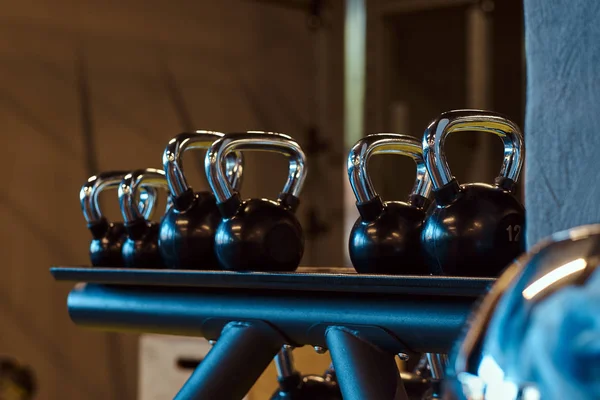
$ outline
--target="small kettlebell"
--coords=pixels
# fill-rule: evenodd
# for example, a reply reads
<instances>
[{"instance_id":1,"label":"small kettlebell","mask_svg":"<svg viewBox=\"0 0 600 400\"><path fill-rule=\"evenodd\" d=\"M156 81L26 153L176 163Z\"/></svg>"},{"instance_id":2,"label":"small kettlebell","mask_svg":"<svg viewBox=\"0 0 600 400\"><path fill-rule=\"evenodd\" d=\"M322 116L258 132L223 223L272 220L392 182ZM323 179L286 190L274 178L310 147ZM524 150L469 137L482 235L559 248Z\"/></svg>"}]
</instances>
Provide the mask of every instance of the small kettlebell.
<instances>
[{"instance_id":1,"label":"small kettlebell","mask_svg":"<svg viewBox=\"0 0 600 400\"><path fill-rule=\"evenodd\" d=\"M516 124L499 114L493 112L477 110L458 110L443 113L428 126L423 136L423 151L426 167L434 187L434 201L428 211L422 234L422 245L431 273L441 275L476 276L496 276L515 258L524 251L524 241L525 209L513 194L524 160L524 146L522 134ZM446 137L452 132L475 131L494 133L502 139L504 147L504 159L500 174L493 185L481 183L459 184L450 171L443 148Z\"/></svg>"},{"instance_id":2,"label":"small kettlebell","mask_svg":"<svg viewBox=\"0 0 600 400\"><path fill-rule=\"evenodd\" d=\"M91 265L97 267L108 267L119 268L124 266L121 250L126 237L124 225L120 222L110 222L103 215L99 207L98 196L104 189L116 189L127 172L123 171L111 171L100 173L90 177L80 190L80 202L85 220L92 235L92 239L89 250ZM138 207L140 212L144 214L145 218L150 218L154 210L156 198L156 189L148 187L143 187Z\"/></svg>"},{"instance_id":3,"label":"small kettlebell","mask_svg":"<svg viewBox=\"0 0 600 400\"><path fill-rule=\"evenodd\" d=\"M349 255L357 273L393 274L428 274L420 246L420 237L431 190L431 184L424 165L421 143L413 137L399 134L384 133L369 135L358 141L349 153L347 164L348 176L357 201L356 205L360 215L351 231L349 239ZM374 189L368 173L368 164L371 156L378 154L395 154L411 157L416 163L417 171L415 184L407 202L390 201L383 202Z\"/></svg>"},{"instance_id":4,"label":"small kettlebell","mask_svg":"<svg viewBox=\"0 0 600 400\"><path fill-rule=\"evenodd\" d=\"M222 218L215 235L215 251L220 264L223 269L245 271L294 271L298 266L303 254L304 246L304 238L302 228L294 213L300 203L298 197L306 175L305 156L299 144L290 137L282 134L261 132L242 133L227 135L212 144L205 157L205 167L208 180L216 199ZM243 150L276 152L289 157L289 175L283 191L279 195L277 201L265 199L249 199L243 200L227 179L223 161L230 152Z\"/></svg>"},{"instance_id":5,"label":"small kettlebell","mask_svg":"<svg viewBox=\"0 0 600 400\"><path fill-rule=\"evenodd\" d=\"M317 375L307 375L303 376L295 369L293 361L292 348L285 347L276 355L275 362L279 387L271 397L272 400L342 400L341 392L333 373L329 369L323 376Z\"/></svg>"},{"instance_id":6,"label":"small kettlebell","mask_svg":"<svg viewBox=\"0 0 600 400\"><path fill-rule=\"evenodd\" d=\"M135 206L139 188L143 186L149 186L153 188L159 188L168 189L164 171L151 168L136 170L126 175L121 182L118 191L119 200L125 228L127 233L127 237L122 246L122 255L125 268L163 268L164 264L158 249L158 232L159 224L148 219L143 215L139 211ZM171 208L171 204L167 204L167 209Z\"/></svg>"},{"instance_id":7,"label":"small kettlebell","mask_svg":"<svg viewBox=\"0 0 600 400\"><path fill-rule=\"evenodd\" d=\"M183 133L170 140L163 154L163 165L173 206L165 215L160 224L159 237L159 249L166 266L170 268L205 269L218 269L218 263L214 250L214 236L221 219L215 198L211 191L195 192L187 183L183 170L183 154L186 150L197 149L208 149L213 142L224 135L218 132L204 131L197 131L193 133ZM241 184L243 165L242 156L238 153L232 153L224 159L229 182L236 191Z\"/></svg>"}]
</instances>

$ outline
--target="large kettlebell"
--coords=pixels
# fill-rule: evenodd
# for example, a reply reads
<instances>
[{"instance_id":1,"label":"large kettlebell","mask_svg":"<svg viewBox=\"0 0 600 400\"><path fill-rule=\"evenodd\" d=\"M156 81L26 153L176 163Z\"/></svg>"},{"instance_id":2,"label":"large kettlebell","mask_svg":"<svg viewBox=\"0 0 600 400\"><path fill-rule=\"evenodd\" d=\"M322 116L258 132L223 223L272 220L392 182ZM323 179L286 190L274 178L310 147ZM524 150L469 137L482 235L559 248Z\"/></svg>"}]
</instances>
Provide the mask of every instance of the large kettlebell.
<instances>
[{"instance_id":1,"label":"large kettlebell","mask_svg":"<svg viewBox=\"0 0 600 400\"><path fill-rule=\"evenodd\" d=\"M406 135L386 133L369 135L358 141L349 153L347 165L349 180L357 201L356 204L360 215L351 231L349 241L349 254L355 269L360 273L409 274L426 274L427 270L420 246L420 240L425 212L429 202L428 198L431 191L431 184L424 165L421 144L417 139ZM368 173L368 164L370 157L377 154L395 154L409 156L416 162L417 170L416 182L407 202L388 201L383 202L374 189Z\"/></svg>"},{"instance_id":2,"label":"large kettlebell","mask_svg":"<svg viewBox=\"0 0 600 400\"><path fill-rule=\"evenodd\" d=\"M205 166L207 178L215 196L222 218L215 236L215 250L222 268L229 270L294 271L302 258L304 247L304 238L302 229L294 213L300 203L298 197L306 175L305 156L299 144L287 135L261 132L242 133L227 135L213 143L205 156ZM224 158L231 152L244 150L277 152L289 157L289 172L287 181L283 190L276 201L265 199L250 199L242 200L239 193L229 183L223 163Z\"/></svg>"},{"instance_id":3,"label":"large kettlebell","mask_svg":"<svg viewBox=\"0 0 600 400\"><path fill-rule=\"evenodd\" d=\"M193 133L183 133L170 140L163 154L163 165L166 176L173 205L165 215L161 222L159 234L159 249L167 268L210 269L218 269L218 263L214 251L214 235L221 218L214 195L210 191L194 192L187 182L183 170L183 154L186 150L195 149L207 149L217 139L223 136L222 133L207 131L197 131ZM232 153L224 159L229 181L235 190L240 187L243 167L243 160L240 153Z\"/></svg>"},{"instance_id":4,"label":"large kettlebell","mask_svg":"<svg viewBox=\"0 0 600 400\"><path fill-rule=\"evenodd\" d=\"M158 234L159 224L148 219L140 213L135 205L137 200L139 188L143 186L168 190L165 174L162 170L149 168L136 170L126 175L121 182L118 191L119 200L125 228L128 235L122 247L122 255L125 268L163 268L164 264L158 249ZM167 209L172 206L168 203Z\"/></svg>"},{"instance_id":5,"label":"large kettlebell","mask_svg":"<svg viewBox=\"0 0 600 400\"><path fill-rule=\"evenodd\" d=\"M279 387L269 400L343 400L339 386L332 373L328 370L323 376L317 375L302 375L295 369L293 361L292 349L286 346L276 355L275 362Z\"/></svg>"},{"instance_id":6,"label":"large kettlebell","mask_svg":"<svg viewBox=\"0 0 600 400\"><path fill-rule=\"evenodd\" d=\"M525 210L513 193L523 163L524 153L523 137L517 125L501 115L493 112L476 110L458 110L443 113L428 126L423 137L423 152L426 165L434 187L434 202L428 211L422 234L422 245L431 273L436 274L467 276L496 276L516 257L524 251L524 238ZM502 139L504 146L504 159L500 174L493 185L478 183L460 185L451 173L443 149L445 140L449 133L462 131L477 131L493 133Z\"/></svg>"},{"instance_id":7,"label":"large kettlebell","mask_svg":"<svg viewBox=\"0 0 600 400\"><path fill-rule=\"evenodd\" d=\"M119 268L124 266L121 249L126 237L124 225L120 222L110 222L103 215L99 207L98 196L105 189L116 189L127 172L123 171L111 171L97 174L89 178L80 191L80 202L85 220L92 235L92 239L89 250L91 265L97 267L108 267ZM156 189L149 187L144 187L140 195L139 211L144 214L145 218L151 218L156 200Z\"/></svg>"}]
</instances>

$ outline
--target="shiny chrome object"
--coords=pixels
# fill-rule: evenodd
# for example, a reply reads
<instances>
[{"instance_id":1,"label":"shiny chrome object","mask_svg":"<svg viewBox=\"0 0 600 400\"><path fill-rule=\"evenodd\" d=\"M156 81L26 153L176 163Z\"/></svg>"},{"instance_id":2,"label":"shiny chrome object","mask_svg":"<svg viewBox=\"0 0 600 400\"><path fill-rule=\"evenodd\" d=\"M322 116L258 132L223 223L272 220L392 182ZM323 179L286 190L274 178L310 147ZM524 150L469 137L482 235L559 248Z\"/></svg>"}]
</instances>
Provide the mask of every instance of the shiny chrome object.
<instances>
[{"instance_id":1,"label":"shiny chrome object","mask_svg":"<svg viewBox=\"0 0 600 400\"><path fill-rule=\"evenodd\" d=\"M169 188L174 197L180 196L190 189L183 172L183 153L189 149L208 149L214 141L225 135L223 133L203 130L199 130L192 133L183 133L171 139L164 150L163 157L163 167L165 172L168 176ZM226 156L224 161L225 173L227 180L236 191L241 184L243 169L243 158L241 153L231 153Z\"/></svg>"},{"instance_id":2,"label":"shiny chrome object","mask_svg":"<svg viewBox=\"0 0 600 400\"><path fill-rule=\"evenodd\" d=\"M442 118L436 120L426 129L423 141L423 156L431 177L434 188L439 189L449 183L453 178L443 149L445 140L450 133L466 131L490 132L500 137L504 146L504 158L499 177L516 181L520 173L524 159L522 150L524 146L522 133L517 125L499 114L488 111L474 110L457 110L444 113Z\"/></svg>"},{"instance_id":3,"label":"shiny chrome object","mask_svg":"<svg viewBox=\"0 0 600 400\"><path fill-rule=\"evenodd\" d=\"M121 210L125 223L128 224L137 220L142 219L148 220L149 218L142 214L135 205L138 201L139 191L141 187L162 188L168 191L168 186L164 171L158 169L148 168L134 171L124 176L118 188L118 194Z\"/></svg>"},{"instance_id":4,"label":"shiny chrome object","mask_svg":"<svg viewBox=\"0 0 600 400\"><path fill-rule=\"evenodd\" d=\"M122 180L129 172L124 171L112 171L108 172L103 172L90 177L80 190L80 202L85 220L90 224L98 222L103 218L103 214L100 208L98 197L101 192L106 189L117 189ZM140 191L140 197L136 211L141 214L147 219L151 218L157 197L156 189L143 185Z\"/></svg>"},{"instance_id":5,"label":"shiny chrome object","mask_svg":"<svg viewBox=\"0 0 600 400\"><path fill-rule=\"evenodd\" d=\"M297 373L294 366L293 352L293 348L285 344L275 358L275 363L277 374L279 378L287 378L292 376Z\"/></svg>"},{"instance_id":6,"label":"shiny chrome object","mask_svg":"<svg viewBox=\"0 0 600 400\"><path fill-rule=\"evenodd\" d=\"M219 139L221 144L210 147L205 159L205 169L208 180L218 203L223 203L232 197L237 190L227 178L227 172L223 167L223 161L227 155L237 151L250 150L270 151L285 155L289 160L289 176L281 194L289 194L298 197L306 176L305 155L298 143L292 137L279 133L252 131L233 135Z\"/></svg>"},{"instance_id":7,"label":"shiny chrome object","mask_svg":"<svg viewBox=\"0 0 600 400\"><path fill-rule=\"evenodd\" d=\"M448 369L449 380L445 392L446 399L488 400L497 399L515 400L600 399L600 261L600 225L587 225L556 233L513 262L496 282L471 318L468 329Z\"/></svg>"},{"instance_id":8,"label":"shiny chrome object","mask_svg":"<svg viewBox=\"0 0 600 400\"><path fill-rule=\"evenodd\" d=\"M423 151L420 143L413 137L406 135L387 133L369 135L359 141L350 151L347 162L347 167L350 183L358 203L365 203L374 199L377 195L368 173L368 164L372 156L380 154L384 154L403 155L411 158L415 161L417 168L416 180L413 188L411 194L428 198L431 191L431 184L423 159Z\"/></svg>"},{"instance_id":9,"label":"shiny chrome object","mask_svg":"<svg viewBox=\"0 0 600 400\"><path fill-rule=\"evenodd\" d=\"M445 354L435 353L426 353L427 360L430 370L432 378L439 380L444 379L445 375L445 371L447 364L447 357Z\"/></svg>"}]
</instances>

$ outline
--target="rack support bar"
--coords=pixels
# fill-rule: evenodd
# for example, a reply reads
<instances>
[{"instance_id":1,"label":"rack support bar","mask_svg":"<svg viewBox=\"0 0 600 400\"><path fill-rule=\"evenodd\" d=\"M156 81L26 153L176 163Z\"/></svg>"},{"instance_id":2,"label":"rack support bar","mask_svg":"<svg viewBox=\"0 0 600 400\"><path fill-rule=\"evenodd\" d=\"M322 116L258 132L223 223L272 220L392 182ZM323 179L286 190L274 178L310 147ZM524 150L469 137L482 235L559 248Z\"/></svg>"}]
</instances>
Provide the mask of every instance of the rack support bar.
<instances>
[{"instance_id":1,"label":"rack support bar","mask_svg":"<svg viewBox=\"0 0 600 400\"><path fill-rule=\"evenodd\" d=\"M408 400L395 360L394 355L384 352L374 345L359 337L357 332L341 326L332 326L326 330L326 340L332 359L344 400L359 400L363 399L384 400Z\"/></svg>"},{"instance_id":2,"label":"rack support bar","mask_svg":"<svg viewBox=\"0 0 600 400\"><path fill-rule=\"evenodd\" d=\"M230 322L224 327L218 340L202 362L198 366L176 396L174 400L194 400L207 399L240 400L245 396L284 344L282 338L269 328L250 323L238 322Z\"/></svg>"}]
</instances>

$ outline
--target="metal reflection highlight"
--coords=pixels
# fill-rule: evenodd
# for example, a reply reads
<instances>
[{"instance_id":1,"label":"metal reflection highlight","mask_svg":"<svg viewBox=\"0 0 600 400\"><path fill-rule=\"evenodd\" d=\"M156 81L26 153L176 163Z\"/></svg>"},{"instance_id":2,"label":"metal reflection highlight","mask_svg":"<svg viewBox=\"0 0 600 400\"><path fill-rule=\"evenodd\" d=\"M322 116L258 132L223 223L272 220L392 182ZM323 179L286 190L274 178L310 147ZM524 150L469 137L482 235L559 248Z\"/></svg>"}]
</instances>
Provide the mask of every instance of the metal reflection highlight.
<instances>
[{"instance_id":1,"label":"metal reflection highlight","mask_svg":"<svg viewBox=\"0 0 600 400\"><path fill-rule=\"evenodd\" d=\"M579 257L579 259L569 262L546 274L527 287L522 293L524 298L528 300L531 299L544 290L559 281L575 273L583 270L587 265L587 261Z\"/></svg>"}]
</instances>

